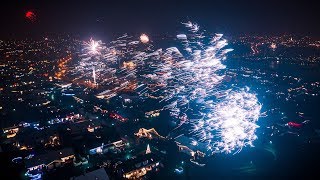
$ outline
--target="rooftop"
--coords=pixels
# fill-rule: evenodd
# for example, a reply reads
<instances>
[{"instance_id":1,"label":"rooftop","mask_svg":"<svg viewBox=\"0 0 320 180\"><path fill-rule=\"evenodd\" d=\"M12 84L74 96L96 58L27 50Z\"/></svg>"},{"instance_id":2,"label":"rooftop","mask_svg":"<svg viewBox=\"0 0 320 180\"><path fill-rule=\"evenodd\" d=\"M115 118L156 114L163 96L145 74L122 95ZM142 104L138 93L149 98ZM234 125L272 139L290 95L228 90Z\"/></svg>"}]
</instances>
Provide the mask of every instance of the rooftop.
<instances>
[{"instance_id":1,"label":"rooftop","mask_svg":"<svg viewBox=\"0 0 320 180\"><path fill-rule=\"evenodd\" d=\"M26 159L25 162L27 168L33 167L39 165L44 164L46 165L54 161L55 160L60 160L61 158L69 156L74 155L72 148L64 148L64 149L57 151L50 151L45 154L37 155L30 159Z\"/></svg>"},{"instance_id":2,"label":"rooftop","mask_svg":"<svg viewBox=\"0 0 320 180\"><path fill-rule=\"evenodd\" d=\"M206 152L207 148L205 144L194 139L186 136L184 135L180 135L182 136L178 136L175 140L175 142L184 146L186 146L192 150L192 151L196 151L198 150L202 152Z\"/></svg>"},{"instance_id":3,"label":"rooftop","mask_svg":"<svg viewBox=\"0 0 320 180\"><path fill-rule=\"evenodd\" d=\"M124 173L132 171L136 169L141 168L150 164L155 163L161 159L157 156L157 155L153 153L148 153L150 154L146 154L140 155L135 158L130 159L120 164L116 167L116 169L122 169Z\"/></svg>"},{"instance_id":4,"label":"rooftop","mask_svg":"<svg viewBox=\"0 0 320 180\"><path fill-rule=\"evenodd\" d=\"M70 178L70 180L109 180L109 178L104 168L100 168L100 169L95 170L76 177Z\"/></svg>"}]
</instances>

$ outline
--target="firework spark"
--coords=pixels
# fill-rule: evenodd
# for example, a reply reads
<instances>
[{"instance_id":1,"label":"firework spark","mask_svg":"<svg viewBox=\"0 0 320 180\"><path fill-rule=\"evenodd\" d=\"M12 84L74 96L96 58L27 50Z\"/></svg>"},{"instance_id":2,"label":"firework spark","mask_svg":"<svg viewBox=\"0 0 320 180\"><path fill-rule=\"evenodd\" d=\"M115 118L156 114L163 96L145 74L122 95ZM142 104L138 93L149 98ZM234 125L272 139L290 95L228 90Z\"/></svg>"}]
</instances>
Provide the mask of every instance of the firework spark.
<instances>
[{"instance_id":1,"label":"firework spark","mask_svg":"<svg viewBox=\"0 0 320 180\"><path fill-rule=\"evenodd\" d=\"M143 33L140 37L140 44L137 38L125 34L111 42L106 46L100 41L91 40L86 42L81 61L75 73L79 75L78 79L92 79L92 69L95 75L93 80L106 89L102 89L96 97L107 99L118 95L121 91L129 89L136 92L142 99L155 100L159 103L154 106L159 106L160 111L169 111L173 119L180 122L175 130L182 126L189 128L190 136L205 144L209 153L238 153L243 147L253 146L253 142L257 137L255 133L257 127L256 123L260 115L261 106L255 94L250 93L249 88L232 88L224 82L226 67L223 63L227 55L232 49L228 48L228 42L223 38L223 34L216 34L212 37L208 36L196 23L188 22L183 24L189 30L184 34L180 34L176 36L183 48L171 47L164 49L153 50L148 36Z\"/></svg>"},{"instance_id":2,"label":"firework spark","mask_svg":"<svg viewBox=\"0 0 320 180\"><path fill-rule=\"evenodd\" d=\"M236 152L234 153L240 152L243 147L248 146L253 146L253 141L257 139L255 132L258 127L256 123L260 115L261 105L258 101L256 95L248 92L248 90L242 89L238 91L230 91L221 101L216 103L210 102L207 104L209 108L209 112L205 114L203 118L195 120L192 120L193 129L191 130L191 134L195 135L201 142L207 143L207 147L210 152L214 153L218 153L223 152L227 153Z\"/></svg>"},{"instance_id":3,"label":"firework spark","mask_svg":"<svg viewBox=\"0 0 320 180\"><path fill-rule=\"evenodd\" d=\"M102 51L105 47L104 48L103 44L101 40L100 41L96 41L91 38L88 42L84 42L85 48L85 49L89 55L96 55L101 54L101 49Z\"/></svg>"},{"instance_id":4,"label":"firework spark","mask_svg":"<svg viewBox=\"0 0 320 180\"><path fill-rule=\"evenodd\" d=\"M148 43L149 42L149 38L146 34L142 34L140 37L140 41L143 43Z\"/></svg>"},{"instance_id":5,"label":"firework spark","mask_svg":"<svg viewBox=\"0 0 320 180\"><path fill-rule=\"evenodd\" d=\"M245 146L253 146L253 142L256 138L255 131L257 127L256 122L260 115L261 106L258 101L255 95L246 90L242 90L224 89L223 82L224 77L223 72L227 67L221 62L226 59L226 54L232 50L225 47L228 45L222 34L217 34L211 38L206 38L204 31L200 31L200 26L191 22L183 23L189 30L190 35L182 34L177 35L177 39L181 41L184 48L182 52L176 47L167 48L165 51L159 50L156 59L158 64L152 64L155 68L154 73L146 75L150 83L154 83L154 89L150 88L149 95L161 97L159 102L164 104L163 110L169 110L172 117L180 120L179 127L185 124L191 126L190 135L195 137L199 141L206 143L208 152L212 153L223 152L227 153L238 152Z\"/></svg>"},{"instance_id":6,"label":"firework spark","mask_svg":"<svg viewBox=\"0 0 320 180\"><path fill-rule=\"evenodd\" d=\"M32 11L27 11L25 14L25 18L26 18L32 22L34 22L36 19L36 14Z\"/></svg>"}]
</instances>

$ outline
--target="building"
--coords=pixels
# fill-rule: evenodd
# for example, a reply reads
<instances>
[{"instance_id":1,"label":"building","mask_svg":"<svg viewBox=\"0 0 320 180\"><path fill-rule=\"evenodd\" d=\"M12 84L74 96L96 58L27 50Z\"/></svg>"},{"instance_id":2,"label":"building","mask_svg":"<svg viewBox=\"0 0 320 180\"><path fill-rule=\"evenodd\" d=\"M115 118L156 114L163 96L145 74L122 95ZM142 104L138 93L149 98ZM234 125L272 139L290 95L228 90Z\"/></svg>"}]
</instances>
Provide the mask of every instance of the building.
<instances>
[{"instance_id":1,"label":"building","mask_svg":"<svg viewBox=\"0 0 320 180\"><path fill-rule=\"evenodd\" d=\"M30 177L30 176L34 176L36 174L42 174L44 169L45 170L51 170L55 168L64 166L65 164L72 163L75 156L74 151L70 148L66 148L59 151L50 151L45 154L37 155L29 159L25 159L25 165L27 169L27 171L26 175Z\"/></svg>"},{"instance_id":2,"label":"building","mask_svg":"<svg viewBox=\"0 0 320 180\"><path fill-rule=\"evenodd\" d=\"M124 140L118 140L120 141L116 141L111 143L106 144L102 143L100 144L102 145L94 146L93 147L89 149L89 153L90 155L99 154L103 154L109 152L122 151L128 144L129 143L122 141Z\"/></svg>"},{"instance_id":3,"label":"building","mask_svg":"<svg viewBox=\"0 0 320 180\"><path fill-rule=\"evenodd\" d=\"M140 128L138 132L136 133L134 133L134 135L140 138L146 138L151 139L155 138L160 139L164 139L166 138L162 136L153 128L150 129Z\"/></svg>"},{"instance_id":4,"label":"building","mask_svg":"<svg viewBox=\"0 0 320 180\"><path fill-rule=\"evenodd\" d=\"M104 168L100 168L100 169L95 170L84 174L79 176L70 178L70 180L109 180L109 178Z\"/></svg>"},{"instance_id":5,"label":"building","mask_svg":"<svg viewBox=\"0 0 320 180\"><path fill-rule=\"evenodd\" d=\"M180 152L183 152L193 157L192 158L192 159L196 159L200 157L205 157L206 155L205 153L207 148L205 144L197 141L192 138L182 135L175 138L175 141L178 147Z\"/></svg>"},{"instance_id":6,"label":"building","mask_svg":"<svg viewBox=\"0 0 320 180\"><path fill-rule=\"evenodd\" d=\"M161 109L157 110L155 110L147 112L145 112L145 117L148 118L158 117L160 114Z\"/></svg>"},{"instance_id":7,"label":"building","mask_svg":"<svg viewBox=\"0 0 320 180\"><path fill-rule=\"evenodd\" d=\"M149 154L144 154L136 156L136 157L123 162L119 162L114 166L115 170L115 171L121 178L130 179L139 179L151 172L159 171L160 169L161 161L159 157L155 154L151 153L147 153Z\"/></svg>"},{"instance_id":8,"label":"building","mask_svg":"<svg viewBox=\"0 0 320 180\"><path fill-rule=\"evenodd\" d=\"M3 134L7 137L5 138L10 138L15 137L18 132L20 127L18 126L14 126L12 127L4 128L3 130Z\"/></svg>"},{"instance_id":9,"label":"building","mask_svg":"<svg viewBox=\"0 0 320 180\"><path fill-rule=\"evenodd\" d=\"M61 145L61 141L59 133L59 130L55 127L48 128L40 130L35 130L34 128L28 127L24 127L26 128L20 128L19 132L18 132L13 141L14 143L13 142L14 147L15 147L20 150L27 149L33 149L33 148L38 146L47 147L56 147Z\"/></svg>"},{"instance_id":10,"label":"building","mask_svg":"<svg viewBox=\"0 0 320 180\"><path fill-rule=\"evenodd\" d=\"M51 136L47 139L47 140L44 145L46 147L54 147L59 146L61 145L61 141L59 136L57 135L53 135Z\"/></svg>"},{"instance_id":11,"label":"building","mask_svg":"<svg viewBox=\"0 0 320 180\"><path fill-rule=\"evenodd\" d=\"M83 135L87 133L93 133L97 131L97 130L102 128L102 125L100 120L94 119L96 120L84 120L80 122L69 124L68 125L68 130L72 136Z\"/></svg>"}]
</instances>

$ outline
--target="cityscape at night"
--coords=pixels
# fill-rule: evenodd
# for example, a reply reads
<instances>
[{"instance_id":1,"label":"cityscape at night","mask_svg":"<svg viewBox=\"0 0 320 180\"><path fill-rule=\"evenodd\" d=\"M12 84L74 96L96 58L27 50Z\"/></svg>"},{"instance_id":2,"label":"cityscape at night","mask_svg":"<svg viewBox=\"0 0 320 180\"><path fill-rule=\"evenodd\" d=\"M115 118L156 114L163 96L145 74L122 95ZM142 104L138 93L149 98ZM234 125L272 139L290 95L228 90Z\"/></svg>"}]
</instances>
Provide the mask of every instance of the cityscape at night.
<instances>
[{"instance_id":1,"label":"cityscape at night","mask_svg":"<svg viewBox=\"0 0 320 180\"><path fill-rule=\"evenodd\" d=\"M12 1L5 3L1 11L0 48L0 111L1 133L0 141L1 179L103 179L268 179L318 179L320 156L320 122L319 118L320 92L320 25L317 20L320 15L315 2L257 1L204 1L170 1L162 0L148 1L142 0L130 1L31 1Z\"/></svg>"}]
</instances>

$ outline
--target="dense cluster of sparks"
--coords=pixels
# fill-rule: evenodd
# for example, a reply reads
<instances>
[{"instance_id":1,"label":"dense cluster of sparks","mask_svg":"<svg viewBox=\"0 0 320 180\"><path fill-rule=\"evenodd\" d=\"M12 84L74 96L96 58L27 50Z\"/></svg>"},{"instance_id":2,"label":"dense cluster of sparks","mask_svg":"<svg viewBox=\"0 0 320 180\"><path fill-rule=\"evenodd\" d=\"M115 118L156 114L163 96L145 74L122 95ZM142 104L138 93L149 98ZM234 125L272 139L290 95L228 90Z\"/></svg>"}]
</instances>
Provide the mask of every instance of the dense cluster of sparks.
<instances>
[{"instance_id":1,"label":"dense cluster of sparks","mask_svg":"<svg viewBox=\"0 0 320 180\"><path fill-rule=\"evenodd\" d=\"M85 49L87 53L87 54L92 55L96 55L101 53L101 52L104 48L103 44L101 40L99 41L95 41L92 39L88 40L90 41L84 43L85 47L84 51Z\"/></svg>"},{"instance_id":2,"label":"dense cluster of sparks","mask_svg":"<svg viewBox=\"0 0 320 180\"><path fill-rule=\"evenodd\" d=\"M208 150L214 153L221 152L231 153L232 152L239 152L243 147L248 146L253 146L253 141L258 137L255 135L255 131L258 127L256 124L260 114L261 106L258 101L257 97L253 94L247 92L248 90L242 89L238 91L230 91L221 101L213 103L211 100L207 105L209 106L209 113L204 114L203 118L192 121L193 128L192 132L201 142L206 142L208 146Z\"/></svg>"},{"instance_id":3,"label":"dense cluster of sparks","mask_svg":"<svg viewBox=\"0 0 320 180\"><path fill-rule=\"evenodd\" d=\"M255 133L257 127L256 122L260 115L261 106L255 94L250 93L248 88L231 88L224 83L224 73L226 66L222 63L226 58L226 54L233 50L226 48L228 44L221 34L216 34L212 37L207 37L205 31L201 31L199 25L191 22L183 23L189 31L185 34L178 34L177 38L181 43L183 48L180 51L178 47L171 47L164 49L152 50L153 46L149 42L149 37L143 33L140 37L140 41L134 40L130 36L126 35L122 36L111 42L106 46L100 41L95 41L91 40L85 44L84 54L79 66L78 70L82 76L88 78L92 77L92 69L94 69L94 78L98 77L98 83L105 87L102 92L97 95L97 97L106 99L116 96L118 92L129 87L138 94L141 98L146 99L150 98L157 101L162 111L169 111L173 119L180 121L176 128L183 126L188 127L190 135L194 137L199 141L205 143L208 152L213 153L225 152L226 153L239 152L244 146L253 146L253 142L257 137Z\"/></svg>"},{"instance_id":4,"label":"dense cluster of sparks","mask_svg":"<svg viewBox=\"0 0 320 180\"><path fill-rule=\"evenodd\" d=\"M143 43L148 43L149 42L149 38L146 34L142 34L140 37L140 41Z\"/></svg>"}]
</instances>

